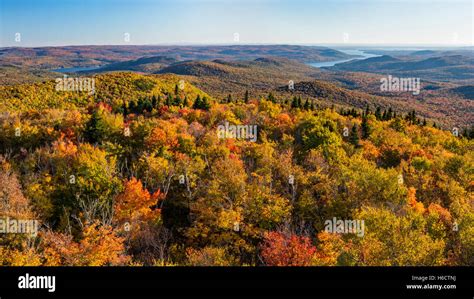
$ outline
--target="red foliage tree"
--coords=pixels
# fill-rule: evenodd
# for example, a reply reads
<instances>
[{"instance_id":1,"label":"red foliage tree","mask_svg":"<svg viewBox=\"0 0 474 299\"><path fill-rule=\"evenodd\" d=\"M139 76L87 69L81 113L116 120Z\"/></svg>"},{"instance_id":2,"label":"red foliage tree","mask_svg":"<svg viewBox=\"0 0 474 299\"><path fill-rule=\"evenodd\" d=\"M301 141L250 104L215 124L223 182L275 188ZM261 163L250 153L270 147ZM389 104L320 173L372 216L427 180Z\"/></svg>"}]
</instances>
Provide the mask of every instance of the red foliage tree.
<instances>
[{"instance_id":1,"label":"red foliage tree","mask_svg":"<svg viewBox=\"0 0 474 299\"><path fill-rule=\"evenodd\" d=\"M306 237L294 235L288 235L278 232L270 232L265 234L265 240L262 249L261 254L266 265L273 266L310 266L316 252L316 247L312 245L310 239Z\"/></svg>"}]
</instances>

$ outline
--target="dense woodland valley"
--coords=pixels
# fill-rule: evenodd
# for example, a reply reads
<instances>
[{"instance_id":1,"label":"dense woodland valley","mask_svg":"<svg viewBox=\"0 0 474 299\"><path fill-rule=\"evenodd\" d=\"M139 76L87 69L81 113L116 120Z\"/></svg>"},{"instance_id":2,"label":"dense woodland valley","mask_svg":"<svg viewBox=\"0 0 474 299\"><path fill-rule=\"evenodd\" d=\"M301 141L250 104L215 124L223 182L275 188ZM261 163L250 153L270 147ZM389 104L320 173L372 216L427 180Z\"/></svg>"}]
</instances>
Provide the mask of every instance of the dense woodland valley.
<instances>
[{"instance_id":1,"label":"dense woodland valley","mask_svg":"<svg viewBox=\"0 0 474 299\"><path fill-rule=\"evenodd\" d=\"M346 54L332 49L290 46L220 49L164 48L153 51L146 47L112 49L105 47L82 48L81 65L103 65L108 56L108 66L93 72L70 74L70 77L89 77L94 79L94 92L57 90L57 79L64 76L47 68L73 65L71 61L79 61L71 48L45 48L39 56L39 49L5 48L0 55L5 76L0 87L0 214L8 219L34 219L39 221L38 234L0 234L0 265L161 266L337 266L474 265L474 141L472 89L472 56L454 57L460 53L399 53L396 58L401 75L411 75L403 63L431 59L421 55L448 57L441 66L432 66L430 78L418 96L402 94L383 94L378 90L381 75L359 61L339 65L333 69L316 69L304 63L348 58ZM224 125L257 125L256 141L219 135L218 127ZM364 221L363 235L350 232L328 232L326 222L334 219ZM430 72L424 62L416 70L421 78ZM377 56L381 69L395 69ZM170 52L179 52L180 56L164 58ZM31 59L21 61L21 55L30 55ZM464 65L448 66L454 60Z\"/></svg>"}]
</instances>

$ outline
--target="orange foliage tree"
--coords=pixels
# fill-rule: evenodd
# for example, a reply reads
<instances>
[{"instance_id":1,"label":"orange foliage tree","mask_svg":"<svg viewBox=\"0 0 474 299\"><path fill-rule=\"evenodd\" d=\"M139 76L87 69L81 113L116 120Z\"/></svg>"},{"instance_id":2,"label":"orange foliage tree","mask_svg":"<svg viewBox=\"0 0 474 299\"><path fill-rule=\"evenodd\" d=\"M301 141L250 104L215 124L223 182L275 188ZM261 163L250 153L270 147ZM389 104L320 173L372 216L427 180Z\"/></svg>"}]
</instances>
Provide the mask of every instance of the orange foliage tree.
<instances>
[{"instance_id":1,"label":"orange foliage tree","mask_svg":"<svg viewBox=\"0 0 474 299\"><path fill-rule=\"evenodd\" d=\"M130 259L125 253L125 249L123 243L124 239L116 235L110 226L100 226L97 222L84 227L82 239L78 242L73 241L72 236L53 232L47 232L42 235L42 255L44 259L44 264L48 266L68 265L81 266L123 265L128 263Z\"/></svg>"},{"instance_id":2,"label":"orange foliage tree","mask_svg":"<svg viewBox=\"0 0 474 299\"><path fill-rule=\"evenodd\" d=\"M160 194L159 190L153 194L150 194L147 189L143 187L141 181L134 178L132 178L124 183L124 191L117 196L115 202L115 216L117 221L148 220L156 215L160 210L152 210L152 206L156 204Z\"/></svg>"},{"instance_id":3,"label":"orange foliage tree","mask_svg":"<svg viewBox=\"0 0 474 299\"><path fill-rule=\"evenodd\" d=\"M310 266L316 252L316 247L312 245L310 240L308 237L293 235L295 234L288 235L278 232L270 232L266 233L261 255L266 265L271 266Z\"/></svg>"}]
</instances>

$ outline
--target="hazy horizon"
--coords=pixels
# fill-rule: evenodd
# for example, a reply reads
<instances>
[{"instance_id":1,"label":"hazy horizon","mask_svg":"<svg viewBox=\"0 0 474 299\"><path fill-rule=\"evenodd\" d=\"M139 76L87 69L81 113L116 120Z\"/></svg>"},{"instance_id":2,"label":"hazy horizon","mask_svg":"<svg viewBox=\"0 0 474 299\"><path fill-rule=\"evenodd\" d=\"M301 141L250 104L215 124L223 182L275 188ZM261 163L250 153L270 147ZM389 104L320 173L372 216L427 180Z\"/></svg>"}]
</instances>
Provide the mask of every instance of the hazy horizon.
<instances>
[{"instance_id":1,"label":"hazy horizon","mask_svg":"<svg viewBox=\"0 0 474 299\"><path fill-rule=\"evenodd\" d=\"M309 44L287 43L241 43L237 44L221 43L206 44L194 43L162 43L158 44L76 44L54 45L32 46L20 46L16 45L8 46L0 46L0 48L42 48L65 47L124 47L148 47L146 46L155 47L183 47L187 46L194 47L231 46L282 46L286 45L293 46L326 47L331 48L359 48L363 47L377 49L395 48L406 49L414 48L433 49L451 49L474 48L474 45L464 44L466 45L432 44L358 44L351 44L347 43L335 44Z\"/></svg>"},{"instance_id":2,"label":"hazy horizon","mask_svg":"<svg viewBox=\"0 0 474 299\"><path fill-rule=\"evenodd\" d=\"M80 2L69 0L60 1L46 0L40 2L32 0L0 0L0 47L34 47L100 45L243 45L251 44L266 45L282 44L299 45L382 46L460 47L473 45L474 9L471 1L465 0L428 2L424 0L405 1L341 0L331 2L302 0L289 1L275 0L194 0L85 0Z\"/></svg>"}]
</instances>

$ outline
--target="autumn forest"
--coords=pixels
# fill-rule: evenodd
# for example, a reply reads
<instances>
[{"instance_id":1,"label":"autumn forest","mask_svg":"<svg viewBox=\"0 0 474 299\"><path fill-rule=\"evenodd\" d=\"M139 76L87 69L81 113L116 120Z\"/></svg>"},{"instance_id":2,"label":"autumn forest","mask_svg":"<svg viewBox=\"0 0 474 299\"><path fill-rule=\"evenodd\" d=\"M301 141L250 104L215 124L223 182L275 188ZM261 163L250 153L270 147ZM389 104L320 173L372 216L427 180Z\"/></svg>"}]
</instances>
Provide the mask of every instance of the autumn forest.
<instances>
[{"instance_id":1,"label":"autumn forest","mask_svg":"<svg viewBox=\"0 0 474 299\"><path fill-rule=\"evenodd\" d=\"M473 134L468 127L457 134L414 110L408 111L367 102L359 107L329 104L324 97L310 97L287 89L284 93L259 91L244 88L228 95L199 88L186 77L172 74L140 74L129 72L94 74L95 93L80 91L57 91L55 80L0 86L0 212L4 220L28 219L37 221L37 230L26 233L0 234L0 265L84 266L128 265L133 266L336 266L474 265L474 213L472 203L474 177ZM247 126L256 126L255 141L245 136ZM229 127L242 130L238 137Z\"/></svg>"}]
</instances>

